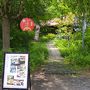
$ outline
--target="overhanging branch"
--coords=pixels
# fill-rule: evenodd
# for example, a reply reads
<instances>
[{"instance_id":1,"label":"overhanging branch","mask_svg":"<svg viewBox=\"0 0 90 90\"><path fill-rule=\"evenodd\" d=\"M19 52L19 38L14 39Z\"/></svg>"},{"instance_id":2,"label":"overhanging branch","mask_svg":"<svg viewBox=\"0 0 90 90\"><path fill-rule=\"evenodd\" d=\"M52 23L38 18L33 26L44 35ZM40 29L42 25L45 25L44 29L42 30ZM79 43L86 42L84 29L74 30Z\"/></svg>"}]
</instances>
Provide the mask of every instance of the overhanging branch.
<instances>
[{"instance_id":1,"label":"overhanging branch","mask_svg":"<svg viewBox=\"0 0 90 90\"><path fill-rule=\"evenodd\" d=\"M24 0L19 0L19 3L17 3L18 5L17 13L15 13L15 15L12 15L12 4L12 0L3 0L1 5L0 8L0 16L4 16L2 17L7 16L8 18L10 14L11 15L13 16L10 16L10 18L16 19L17 18L21 16L23 11L24 11Z\"/></svg>"},{"instance_id":2,"label":"overhanging branch","mask_svg":"<svg viewBox=\"0 0 90 90\"><path fill-rule=\"evenodd\" d=\"M21 0L20 3L17 15L16 16L12 16L13 19L15 19L22 15L22 14L24 7L23 8L24 4L24 0Z\"/></svg>"}]
</instances>

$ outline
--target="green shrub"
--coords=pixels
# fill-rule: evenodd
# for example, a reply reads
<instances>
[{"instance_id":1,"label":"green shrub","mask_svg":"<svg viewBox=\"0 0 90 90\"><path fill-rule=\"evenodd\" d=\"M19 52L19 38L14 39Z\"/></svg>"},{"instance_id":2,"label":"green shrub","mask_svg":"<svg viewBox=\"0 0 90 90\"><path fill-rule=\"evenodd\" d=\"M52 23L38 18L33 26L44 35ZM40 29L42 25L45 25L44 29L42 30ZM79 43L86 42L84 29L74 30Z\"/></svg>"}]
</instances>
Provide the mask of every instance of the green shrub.
<instances>
[{"instance_id":1,"label":"green shrub","mask_svg":"<svg viewBox=\"0 0 90 90\"><path fill-rule=\"evenodd\" d=\"M46 59L47 61L48 55L48 51L45 44L46 43L34 42L31 44L30 51L30 59L31 67L31 71L34 71L37 67L42 65L43 64Z\"/></svg>"},{"instance_id":2,"label":"green shrub","mask_svg":"<svg viewBox=\"0 0 90 90\"><path fill-rule=\"evenodd\" d=\"M49 33L47 33L49 34L45 36L50 40L54 38L55 38L55 34Z\"/></svg>"},{"instance_id":3,"label":"green shrub","mask_svg":"<svg viewBox=\"0 0 90 90\"><path fill-rule=\"evenodd\" d=\"M46 42L54 39L55 38L55 34L49 33L46 35L41 36L40 40L43 42Z\"/></svg>"},{"instance_id":4,"label":"green shrub","mask_svg":"<svg viewBox=\"0 0 90 90\"><path fill-rule=\"evenodd\" d=\"M43 36L39 39L43 42L45 42L49 41L48 37L44 36Z\"/></svg>"},{"instance_id":5,"label":"green shrub","mask_svg":"<svg viewBox=\"0 0 90 90\"><path fill-rule=\"evenodd\" d=\"M27 50L29 51L27 52L30 52L30 68L31 72L32 72L43 64L45 64L43 63L47 60L48 56L48 51L46 47L46 44L45 43L37 42L31 42L29 47L31 48ZM3 60L3 55L1 50L0 52L0 61L1 59L0 64L0 78L2 74ZM17 53L20 49L20 52L23 52L24 50L23 51L21 47L19 50L16 50ZM14 47L14 49L15 49L15 48Z\"/></svg>"},{"instance_id":6,"label":"green shrub","mask_svg":"<svg viewBox=\"0 0 90 90\"><path fill-rule=\"evenodd\" d=\"M54 40L54 41L56 45L60 50L62 56L66 58L65 59L64 62L73 65L71 66L75 66L84 67L84 68L88 66L89 69L90 67L90 38L89 33L86 32L87 35L85 37L85 48L82 48L82 42L81 38L82 40L81 35L80 33L77 33L75 37L77 38L75 39L71 38L69 43L70 45L68 48L68 41L63 39L59 40L59 39Z\"/></svg>"}]
</instances>

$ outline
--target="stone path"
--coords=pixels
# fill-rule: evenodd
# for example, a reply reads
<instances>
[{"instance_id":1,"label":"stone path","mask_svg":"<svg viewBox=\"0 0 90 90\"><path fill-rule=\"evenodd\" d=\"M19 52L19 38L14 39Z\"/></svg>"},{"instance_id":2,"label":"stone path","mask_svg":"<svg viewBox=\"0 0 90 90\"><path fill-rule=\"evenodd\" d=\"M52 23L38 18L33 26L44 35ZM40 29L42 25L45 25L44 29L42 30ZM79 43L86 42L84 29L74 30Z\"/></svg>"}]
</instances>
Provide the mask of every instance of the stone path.
<instances>
[{"instance_id":1,"label":"stone path","mask_svg":"<svg viewBox=\"0 0 90 90\"><path fill-rule=\"evenodd\" d=\"M49 60L47 65L46 65L40 70L36 72L32 75L32 90L90 90L90 77L85 76L81 75L83 76L77 76L77 72L72 70L73 69L68 68L66 64L65 66L63 63L63 59L60 54L58 49L54 46L55 45L51 43L53 42L49 42L47 45L49 52Z\"/></svg>"},{"instance_id":2,"label":"stone path","mask_svg":"<svg viewBox=\"0 0 90 90\"><path fill-rule=\"evenodd\" d=\"M58 49L59 48L56 48L52 42L48 42L47 45L47 46L49 53L49 63L51 61L52 62L56 62L54 61L58 62L61 62L63 58L62 58Z\"/></svg>"}]
</instances>

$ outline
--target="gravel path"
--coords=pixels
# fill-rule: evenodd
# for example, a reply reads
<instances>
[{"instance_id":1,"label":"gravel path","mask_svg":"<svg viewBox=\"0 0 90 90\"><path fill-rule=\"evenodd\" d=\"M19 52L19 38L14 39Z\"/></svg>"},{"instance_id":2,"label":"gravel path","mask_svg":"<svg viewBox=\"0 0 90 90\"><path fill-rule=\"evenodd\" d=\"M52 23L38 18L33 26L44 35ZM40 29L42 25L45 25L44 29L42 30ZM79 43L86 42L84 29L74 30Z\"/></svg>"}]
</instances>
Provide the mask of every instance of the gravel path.
<instances>
[{"instance_id":1,"label":"gravel path","mask_svg":"<svg viewBox=\"0 0 90 90\"><path fill-rule=\"evenodd\" d=\"M60 54L58 49L54 46L55 45L51 43L53 42L49 42L47 45L49 53L49 60L47 65L46 65L40 70L36 72L32 75L32 90L90 90L90 78L87 74L87 76L83 75L78 75L76 71L74 71L66 66L66 65L63 64L63 59Z\"/></svg>"}]
</instances>

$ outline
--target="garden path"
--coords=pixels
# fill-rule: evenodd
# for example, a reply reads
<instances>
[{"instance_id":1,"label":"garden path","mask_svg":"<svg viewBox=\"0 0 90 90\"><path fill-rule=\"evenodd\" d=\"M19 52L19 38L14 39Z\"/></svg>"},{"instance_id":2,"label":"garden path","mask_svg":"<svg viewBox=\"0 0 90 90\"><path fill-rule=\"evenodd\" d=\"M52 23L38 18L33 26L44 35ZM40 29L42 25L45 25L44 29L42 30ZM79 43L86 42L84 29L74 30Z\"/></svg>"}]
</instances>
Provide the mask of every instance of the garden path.
<instances>
[{"instance_id":1,"label":"garden path","mask_svg":"<svg viewBox=\"0 0 90 90\"><path fill-rule=\"evenodd\" d=\"M64 58L62 57L61 56L58 49L56 48L52 42L48 42L50 43L47 43L47 47L49 52L49 56L48 63L45 65L38 71L33 74L31 78L32 80L32 90L90 90L90 77L87 77L90 75L80 75L75 71L74 71L71 69L66 66L68 65L64 65L63 62Z\"/></svg>"}]
</instances>

